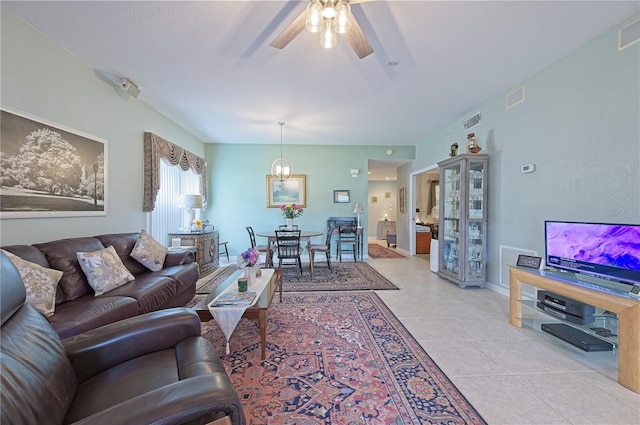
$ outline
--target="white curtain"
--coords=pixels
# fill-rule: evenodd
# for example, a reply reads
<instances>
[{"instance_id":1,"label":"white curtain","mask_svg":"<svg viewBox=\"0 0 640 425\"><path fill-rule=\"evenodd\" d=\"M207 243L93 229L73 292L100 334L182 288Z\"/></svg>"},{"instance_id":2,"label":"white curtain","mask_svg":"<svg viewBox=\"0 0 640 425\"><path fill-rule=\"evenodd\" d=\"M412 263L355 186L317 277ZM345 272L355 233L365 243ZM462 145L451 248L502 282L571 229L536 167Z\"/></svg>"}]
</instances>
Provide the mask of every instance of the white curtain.
<instances>
[{"instance_id":1,"label":"white curtain","mask_svg":"<svg viewBox=\"0 0 640 425\"><path fill-rule=\"evenodd\" d=\"M183 225L185 215L185 211L179 207L180 195L187 194L200 194L200 177L191 170L184 171L179 167L172 166L165 162L165 160L161 160L160 163L159 177L160 183L154 210L147 213L147 231L151 234L153 238L169 247L170 245L167 234L173 232L178 232ZM200 210L196 210L196 218L200 217Z\"/></svg>"}]
</instances>

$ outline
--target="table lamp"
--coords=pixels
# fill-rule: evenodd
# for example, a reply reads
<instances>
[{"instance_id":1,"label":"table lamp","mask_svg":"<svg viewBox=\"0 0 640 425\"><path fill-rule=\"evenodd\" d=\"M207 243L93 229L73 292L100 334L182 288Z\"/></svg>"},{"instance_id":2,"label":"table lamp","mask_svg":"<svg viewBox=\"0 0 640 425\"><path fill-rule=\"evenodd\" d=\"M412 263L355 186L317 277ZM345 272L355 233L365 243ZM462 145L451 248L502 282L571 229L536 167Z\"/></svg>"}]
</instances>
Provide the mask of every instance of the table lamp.
<instances>
[{"instance_id":1,"label":"table lamp","mask_svg":"<svg viewBox=\"0 0 640 425\"><path fill-rule=\"evenodd\" d=\"M365 213L363 205L361 202L356 202L355 205L353 212L355 215L356 213L358 217L357 228L361 228L360 218L360 214Z\"/></svg>"},{"instance_id":2,"label":"table lamp","mask_svg":"<svg viewBox=\"0 0 640 425\"><path fill-rule=\"evenodd\" d=\"M195 209L200 209L203 205L203 199L201 195L197 194L186 194L180 196L180 207L185 209L186 224L183 228L189 230L193 221L195 218Z\"/></svg>"}]
</instances>

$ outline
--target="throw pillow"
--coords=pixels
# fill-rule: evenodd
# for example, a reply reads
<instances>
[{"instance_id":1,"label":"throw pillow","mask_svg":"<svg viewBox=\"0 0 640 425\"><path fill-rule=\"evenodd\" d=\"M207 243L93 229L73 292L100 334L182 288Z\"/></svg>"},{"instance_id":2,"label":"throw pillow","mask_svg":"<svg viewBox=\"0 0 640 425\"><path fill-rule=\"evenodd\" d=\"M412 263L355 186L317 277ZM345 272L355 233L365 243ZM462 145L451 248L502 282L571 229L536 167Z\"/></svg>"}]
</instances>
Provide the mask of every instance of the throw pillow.
<instances>
[{"instance_id":1,"label":"throw pillow","mask_svg":"<svg viewBox=\"0 0 640 425\"><path fill-rule=\"evenodd\" d=\"M76 254L80 265L87 278L89 284L95 292L95 296L103 294L119 287L135 279L134 277L124 265L112 245L107 248L93 252L77 252Z\"/></svg>"},{"instance_id":2,"label":"throw pillow","mask_svg":"<svg viewBox=\"0 0 640 425\"><path fill-rule=\"evenodd\" d=\"M19 273L26 289L26 302L46 316L49 317L54 315L57 285L64 272L57 270L43 267L38 264L25 260L7 251L2 250L8 257L15 266Z\"/></svg>"},{"instance_id":3,"label":"throw pillow","mask_svg":"<svg viewBox=\"0 0 640 425\"><path fill-rule=\"evenodd\" d=\"M140 234L140 236L133 249L130 256L152 271L160 271L163 267L166 255L167 255L168 249L157 241L143 229Z\"/></svg>"}]
</instances>

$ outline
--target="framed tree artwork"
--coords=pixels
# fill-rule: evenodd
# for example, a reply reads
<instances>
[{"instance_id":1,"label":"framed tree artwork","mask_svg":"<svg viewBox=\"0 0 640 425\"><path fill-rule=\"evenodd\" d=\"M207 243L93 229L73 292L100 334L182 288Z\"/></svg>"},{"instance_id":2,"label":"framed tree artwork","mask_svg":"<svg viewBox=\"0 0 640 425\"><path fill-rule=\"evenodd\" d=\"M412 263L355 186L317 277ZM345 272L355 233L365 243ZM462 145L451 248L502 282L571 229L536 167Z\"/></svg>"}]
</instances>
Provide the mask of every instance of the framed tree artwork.
<instances>
[{"instance_id":1,"label":"framed tree artwork","mask_svg":"<svg viewBox=\"0 0 640 425\"><path fill-rule=\"evenodd\" d=\"M0 119L1 125L0 164L0 219L20 218L90 216L103 216L107 214L107 141L103 139L27 114L2 108Z\"/></svg>"},{"instance_id":2,"label":"framed tree artwork","mask_svg":"<svg viewBox=\"0 0 640 425\"><path fill-rule=\"evenodd\" d=\"M267 208L278 208L283 204L296 204L303 208L306 208L306 175L291 175L288 179L281 181L268 174L266 177L267 189Z\"/></svg>"},{"instance_id":3,"label":"framed tree artwork","mask_svg":"<svg viewBox=\"0 0 640 425\"><path fill-rule=\"evenodd\" d=\"M406 209L405 189L404 187L399 189L399 210L401 213L405 213Z\"/></svg>"}]
</instances>

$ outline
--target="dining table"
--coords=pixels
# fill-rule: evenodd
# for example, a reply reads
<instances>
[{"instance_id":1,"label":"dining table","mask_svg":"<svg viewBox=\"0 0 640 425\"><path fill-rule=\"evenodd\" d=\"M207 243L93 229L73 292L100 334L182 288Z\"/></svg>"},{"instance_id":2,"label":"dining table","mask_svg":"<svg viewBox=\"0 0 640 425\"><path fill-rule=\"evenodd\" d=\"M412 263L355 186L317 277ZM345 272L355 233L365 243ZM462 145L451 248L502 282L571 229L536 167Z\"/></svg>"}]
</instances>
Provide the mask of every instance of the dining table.
<instances>
[{"instance_id":1,"label":"dining table","mask_svg":"<svg viewBox=\"0 0 640 425\"><path fill-rule=\"evenodd\" d=\"M306 241L307 243L307 249L308 253L311 245L311 238L316 237L323 236L324 232L320 231L300 230L300 238L301 242ZM255 236L264 237L268 239L267 246L271 247L271 245L276 243L276 234L274 229L270 231L265 231L257 232Z\"/></svg>"}]
</instances>

